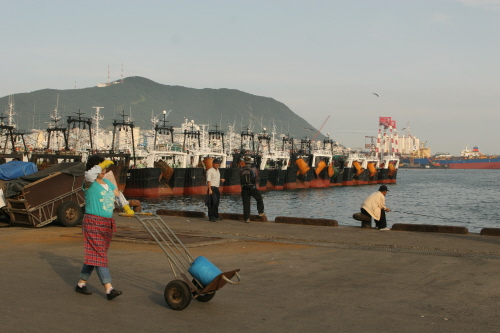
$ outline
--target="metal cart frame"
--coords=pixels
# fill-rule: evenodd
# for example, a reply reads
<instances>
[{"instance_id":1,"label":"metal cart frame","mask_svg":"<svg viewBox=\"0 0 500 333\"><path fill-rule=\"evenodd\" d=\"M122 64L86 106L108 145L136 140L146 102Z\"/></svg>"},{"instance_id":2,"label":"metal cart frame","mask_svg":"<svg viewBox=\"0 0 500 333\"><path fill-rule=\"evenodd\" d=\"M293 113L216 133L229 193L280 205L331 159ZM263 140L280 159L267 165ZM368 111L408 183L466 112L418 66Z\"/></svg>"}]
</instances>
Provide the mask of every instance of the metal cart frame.
<instances>
[{"instance_id":1,"label":"metal cart frame","mask_svg":"<svg viewBox=\"0 0 500 333\"><path fill-rule=\"evenodd\" d=\"M241 279L238 273L240 269L224 272L215 277L212 282L205 286L193 277L189 277L187 272L194 260L192 256L184 245L161 217L155 216L144 216L136 215L136 217L143 226L155 240L167 256L169 263L174 275L175 279L168 283L165 289L164 296L165 300L170 307L175 310L182 310L188 306L193 298L197 299L201 302L209 302L215 295L216 291L223 287L227 282L234 285L240 283ZM231 281L236 276L237 282Z\"/></svg>"},{"instance_id":2,"label":"metal cart frame","mask_svg":"<svg viewBox=\"0 0 500 333\"><path fill-rule=\"evenodd\" d=\"M9 198L6 200L7 206L7 210L10 216L11 224L16 225L27 225L33 227L42 227L57 219L65 226L75 226L82 220L83 216L82 208L85 204L85 200L82 185L84 179L83 175L77 177L57 172L25 186L18 198Z\"/></svg>"}]
</instances>

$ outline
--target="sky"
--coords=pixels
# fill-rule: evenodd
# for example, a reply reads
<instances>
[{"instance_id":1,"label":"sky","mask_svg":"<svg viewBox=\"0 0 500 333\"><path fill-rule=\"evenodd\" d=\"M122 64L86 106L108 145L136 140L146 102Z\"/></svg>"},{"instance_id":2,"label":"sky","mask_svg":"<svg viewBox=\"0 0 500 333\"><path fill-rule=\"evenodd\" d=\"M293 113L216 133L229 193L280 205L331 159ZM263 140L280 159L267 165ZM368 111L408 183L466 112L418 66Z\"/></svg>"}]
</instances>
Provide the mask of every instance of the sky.
<instances>
[{"instance_id":1,"label":"sky","mask_svg":"<svg viewBox=\"0 0 500 333\"><path fill-rule=\"evenodd\" d=\"M111 80L129 76L142 76L162 84L199 88L227 88L272 98L283 103L323 133L350 148L363 147L379 128L379 117L392 117L400 135L413 135L430 147L432 153L443 152L459 154L462 149L478 146L483 153L500 155L500 0L222 0L146 0L54 1L0 0L0 46L0 97L48 88L60 90L91 87L108 81L108 67Z\"/></svg>"}]
</instances>

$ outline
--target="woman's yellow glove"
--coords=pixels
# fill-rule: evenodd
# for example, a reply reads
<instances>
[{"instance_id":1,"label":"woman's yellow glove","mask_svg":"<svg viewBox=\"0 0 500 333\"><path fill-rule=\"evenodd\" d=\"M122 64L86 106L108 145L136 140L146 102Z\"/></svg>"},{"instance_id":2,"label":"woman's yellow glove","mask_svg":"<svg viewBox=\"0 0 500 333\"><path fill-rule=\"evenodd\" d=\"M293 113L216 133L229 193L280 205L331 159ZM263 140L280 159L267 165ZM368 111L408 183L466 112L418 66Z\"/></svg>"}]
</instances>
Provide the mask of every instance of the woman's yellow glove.
<instances>
[{"instance_id":1,"label":"woman's yellow glove","mask_svg":"<svg viewBox=\"0 0 500 333\"><path fill-rule=\"evenodd\" d=\"M134 211L131 209L129 205L127 205L123 206L123 208L124 212L128 215L134 215Z\"/></svg>"},{"instance_id":2,"label":"woman's yellow glove","mask_svg":"<svg viewBox=\"0 0 500 333\"><path fill-rule=\"evenodd\" d=\"M98 164L101 168L103 170L107 168L111 165L114 164L113 161L109 160L104 160L104 161L99 164Z\"/></svg>"}]
</instances>

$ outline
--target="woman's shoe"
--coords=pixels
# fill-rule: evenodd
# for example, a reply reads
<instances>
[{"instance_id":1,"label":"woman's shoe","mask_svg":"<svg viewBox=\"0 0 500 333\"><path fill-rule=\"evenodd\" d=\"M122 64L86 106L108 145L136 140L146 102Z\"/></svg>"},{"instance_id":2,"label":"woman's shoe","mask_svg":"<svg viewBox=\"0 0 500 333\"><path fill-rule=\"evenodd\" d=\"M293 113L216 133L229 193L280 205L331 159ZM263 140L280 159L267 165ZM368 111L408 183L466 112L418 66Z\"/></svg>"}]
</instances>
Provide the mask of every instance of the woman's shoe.
<instances>
[{"instance_id":1,"label":"woman's shoe","mask_svg":"<svg viewBox=\"0 0 500 333\"><path fill-rule=\"evenodd\" d=\"M107 294L107 299L110 300L111 300L122 294L122 291L114 289L113 288L109 294Z\"/></svg>"},{"instance_id":2,"label":"woman's shoe","mask_svg":"<svg viewBox=\"0 0 500 333\"><path fill-rule=\"evenodd\" d=\"M83 287L79 287L78 284L75 289L76 292L86 295L90 295L93 293L84 285Z\"/></svg>"}]
</instances>

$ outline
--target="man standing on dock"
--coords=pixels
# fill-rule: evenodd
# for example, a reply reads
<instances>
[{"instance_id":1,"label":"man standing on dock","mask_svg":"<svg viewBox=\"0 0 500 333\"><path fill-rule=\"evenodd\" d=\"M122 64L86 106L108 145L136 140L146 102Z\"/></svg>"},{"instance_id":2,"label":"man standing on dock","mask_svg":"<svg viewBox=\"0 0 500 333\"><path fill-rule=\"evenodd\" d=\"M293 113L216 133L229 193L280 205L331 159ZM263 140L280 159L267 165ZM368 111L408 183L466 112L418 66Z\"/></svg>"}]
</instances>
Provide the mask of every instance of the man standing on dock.
<instances>
[{"instance_id":1,"label":"man standing on dock","mask_svg":"<svg viewBox=\"0 0 500 333\"><path fill-rule=\"evenodd\" d=\"M385 197L389 191L386 185L382 185L377 192L372 193L363 203L361 206L361 213L374 219L378 230L391 230L387 226L385 212L390 212L391 210L385 206Z\"/></svg>"},{"instance_id":2,"label":"man standing on dock","mask_svg":"<svg viewBox=\"0 0 500 333\"><path fill-rule=\"evenodd\" d=\"M215 222L220 219L218 209L220 198L220 192L219 190L220 182L224 182L225 180L220 178L220 173L219 168L221 161L218 159L214 159L212 163L212 168L208 169L206 174L208 191L207 195L206 204L208 207L208 213L209 221Z\"/></svg>"},{"instance_id":3,"label":"man standing on dock","mask_svg":"<svg viewBox=\"0 0 500 333\"><path fill-rule=\"evenodd\" d=\"M245 166L240 171L240 179L242 190L241 192L242 196L244 217L244 221L249 224L250 220L250 200L252 196L257 202L257 209L260 217L265 216L264 207L262 196L257 188L256 184L258 183L258 172L256 168L252 166L252 162L250 158L245 158Z\"/></svg>"}]
</instances>

